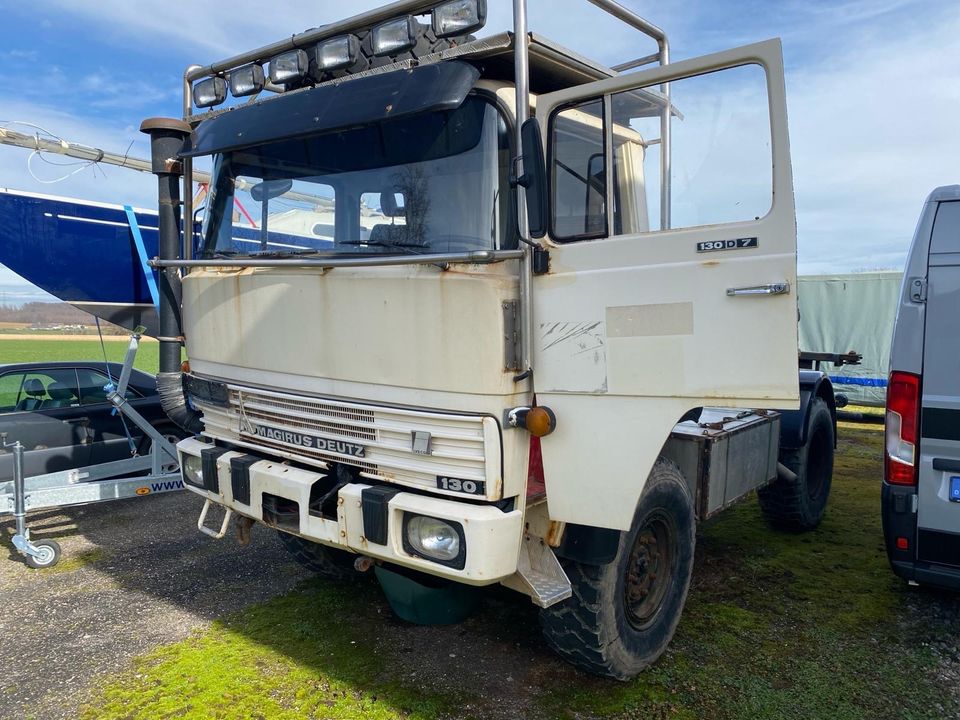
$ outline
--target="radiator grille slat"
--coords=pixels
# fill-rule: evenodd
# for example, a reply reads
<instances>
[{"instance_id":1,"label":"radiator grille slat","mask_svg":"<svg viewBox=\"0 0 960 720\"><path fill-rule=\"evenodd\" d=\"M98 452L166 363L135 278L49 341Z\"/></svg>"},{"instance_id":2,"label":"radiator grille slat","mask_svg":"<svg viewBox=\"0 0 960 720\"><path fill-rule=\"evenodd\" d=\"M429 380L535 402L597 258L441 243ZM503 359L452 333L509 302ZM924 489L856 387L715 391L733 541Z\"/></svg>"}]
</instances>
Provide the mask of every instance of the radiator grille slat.
<instances>
[{"instance_id":1,"label":"radiator grille slat","mask_svg":"<svg viewBox=\"0 0 960 720\"><path fill-rule=\"evenodd\" d=\"M303 397L289 394L229 385L229 407L218 407L193 399L202 411L206 435L253 448L259 447L273 454L320 467L328 467L329 463L341 463L357 467L365 476L452 495L458 494L438 489L438 475L476 481L488 480L488 449L485 445L483 417L364 406L344 401ZM364 447L364 457L356 457L344 446L334 443L323 449L289 442L280 434L269 437L254 433L254 427L262 427ZM415 431L431 433L431 455L421 455L412 451L412 438ZM488 481L485 496L470 496L497 500L501 483ZM499 476L499 462L493 473Z\"/></svg>"}]
</instances>

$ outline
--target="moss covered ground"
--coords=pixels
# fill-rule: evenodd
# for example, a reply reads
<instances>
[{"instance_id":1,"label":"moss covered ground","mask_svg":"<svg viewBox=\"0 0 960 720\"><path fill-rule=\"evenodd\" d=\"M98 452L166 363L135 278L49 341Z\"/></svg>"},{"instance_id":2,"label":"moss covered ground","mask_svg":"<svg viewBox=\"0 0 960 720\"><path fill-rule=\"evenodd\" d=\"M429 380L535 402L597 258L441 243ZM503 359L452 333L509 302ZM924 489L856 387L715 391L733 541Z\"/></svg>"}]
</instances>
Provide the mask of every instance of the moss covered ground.
<instances>
[{"instance_id":1,"label":"moss covered ground","mask_svg":"<svg viewBox=\"0 0 960 720\"><path fill-rule=\"evenodd\" d=\"M936 718L960 713L937 678L937 661L927 642L943 630L928 622L927 608L956 605L956 597L909 589L890 573L883 550L879 510L881 431L877 426L841 426L832 498L822 527L809 534L776 533L765 524L754 497L701 527L694 583L677 635L664 657L633 683L598 680L570 668L547 652L538 637L535 611L523 598L503 592L488 592L477 615L461 626L425 629L409 627L392 618L375 584L337 586L311 580L287 595L222 620L184 642L162 647L138 660L128 672L105 681L85 709L83 718L438 718L453 717L530 718Z\"/></svg>"}]
</instances>

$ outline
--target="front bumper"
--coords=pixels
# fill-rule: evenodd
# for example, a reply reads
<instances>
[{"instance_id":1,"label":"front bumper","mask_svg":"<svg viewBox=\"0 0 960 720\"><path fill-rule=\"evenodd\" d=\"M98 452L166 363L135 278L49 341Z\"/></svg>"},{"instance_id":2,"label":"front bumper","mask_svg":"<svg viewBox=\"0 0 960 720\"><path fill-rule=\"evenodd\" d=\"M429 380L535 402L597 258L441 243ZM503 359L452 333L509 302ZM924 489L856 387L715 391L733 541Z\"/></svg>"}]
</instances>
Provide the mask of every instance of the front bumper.
<instances>
[{"instance_id":1,"label":"front bumper","mask_svg":"<svg viewBox=\"0 0 960 720\"><path fill-rule=\"evenodd\" d=\"M324 479L327 471L296 468L273 459L263 459L245 452L227 451L208 461L210 468L215 463L216 477L204 476L203 488L190 481L184 471L185 486L192 491L243 516L266 522L309 540L473 585L484 585L497 582L515 573L522 535L522 513L518 511L504 512L491 505L472 504L400 491L390 497L385 510L385 534L379 522L375 532L364 530L364 490L374 486L352 482L338 489L336 521L310 513L310 495L313 484ZM424 515L458 523L462 529L465 554L462 568L444 565L417 555L405 548L403 534L405 514ZM189 457L200 458L214 446L191 437L177 444L182 468ZM297 505L288 521L276 524L275 497ZM242 459L232 465L246 466L241 479L231 468L233 459ZM367 534L379 536L384 542L374 542ZM378 509L367 506L368 519Z\"/></svg>"}]
</instances>

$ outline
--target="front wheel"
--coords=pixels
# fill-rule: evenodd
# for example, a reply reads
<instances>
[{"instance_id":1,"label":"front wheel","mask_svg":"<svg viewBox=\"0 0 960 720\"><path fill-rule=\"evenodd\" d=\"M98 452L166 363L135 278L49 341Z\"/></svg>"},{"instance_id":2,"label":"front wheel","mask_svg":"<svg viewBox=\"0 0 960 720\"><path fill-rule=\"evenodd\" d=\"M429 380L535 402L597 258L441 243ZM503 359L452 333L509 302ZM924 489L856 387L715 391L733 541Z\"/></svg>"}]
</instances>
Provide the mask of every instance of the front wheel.
<instances>
[{"instance_id":1,"label":"front wheel","mask_svg":"<svg viewBox=\"0 0 960 720\"><path fill-rule=\"evenodd\" d=\"M807 422L806 441L803 447L796 449L780 449L780 462L795 474L795 479L779 478L765 487L758 490L758 497L763 514L771 525L779 529L798 531L812 530L819 525L824 515L832 483L835 439L833 417L829 407L823 398L813 398Z\"/></svg>"},{"instance_id":2,"label":"front wheel","mask_svg":"<svg viewBox=\"0 0 960 720\"><path fill-rule=\"evenodd\" d=\"M693 505L687 484L678 466L662 457L653 467L637 509L631 529L622 533L616 556L609 563L598 566L572 562L564 565L573 590L573 597L541 611L541 623L544 635L551 648L569 662L591 673L626 681L657 660L667 647L678 625L689 587L693 565L696 526Z\"/></svg>"}]
</instances>

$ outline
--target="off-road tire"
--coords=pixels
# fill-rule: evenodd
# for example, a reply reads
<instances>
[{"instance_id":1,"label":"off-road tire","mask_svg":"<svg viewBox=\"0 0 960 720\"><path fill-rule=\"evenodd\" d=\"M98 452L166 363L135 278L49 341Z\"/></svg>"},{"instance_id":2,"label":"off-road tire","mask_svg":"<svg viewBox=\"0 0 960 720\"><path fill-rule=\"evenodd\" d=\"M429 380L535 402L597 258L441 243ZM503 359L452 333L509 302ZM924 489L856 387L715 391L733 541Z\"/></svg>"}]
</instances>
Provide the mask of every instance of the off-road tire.
<instances>
[{"instance_id":1,"label":"off-road tire","mask_svg":"<svg viewBox=\"0 0 960 720\"><path fill-rule=\"evenodd\" d=\"M831 488L834 456L834 427L832 415L826 402L821 397L813 398L807 422L806 442L803 447L796 449L781 449L779 461L797 475L795 482L780 478L757 492L762 511L768 522L775 528L792 531L804 531L816 528L820 523L824 515Z\"/></svg>"},{"instance_id":2,"label":"off-road tire","mask_svg":"<svg viewBox=\"0 0 960 720\"><path fill-rule=\"evenodd\" d=\"M567 661L590 673L620 680L629 680L658 659L672 638L680 618L689 587L694 558L696 523L690 492L682 473L673 462L660 458L651 472L636 511L631 529L622 533L616 555L609 563L600 566L565 561L564 566L573 590L573 597L540 611L541 626L548 645ZM661 559L666 563L665 572L658 572ZM634 602L628 600L627 591L633 589ZM641 587L652 577L646 593ZM651 546L649 539L654 535L658 540Z\"/></svg>"},{"instance_id":3,"label":"off-road tire","mask_svg":"<svg viewBox=\"0 0 960 720\"><path fill-rule=\"evenodd\" d=\"M281 542L298 564L326 579L336 581L347 581L359 579L363 575L353 567L357 555L341 550L328 547L282 531L278 531Z\"/></svg>"}]
</instances>

